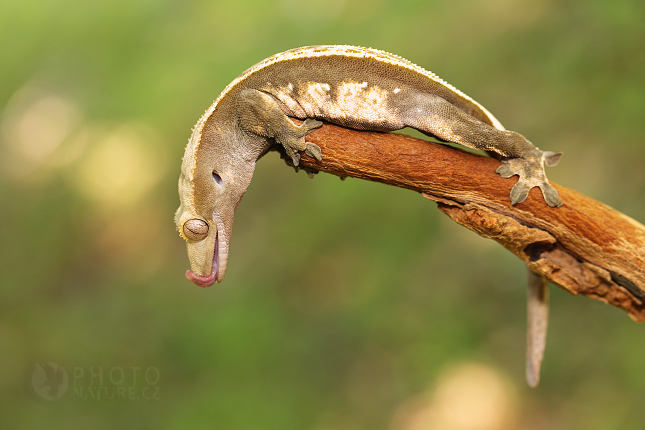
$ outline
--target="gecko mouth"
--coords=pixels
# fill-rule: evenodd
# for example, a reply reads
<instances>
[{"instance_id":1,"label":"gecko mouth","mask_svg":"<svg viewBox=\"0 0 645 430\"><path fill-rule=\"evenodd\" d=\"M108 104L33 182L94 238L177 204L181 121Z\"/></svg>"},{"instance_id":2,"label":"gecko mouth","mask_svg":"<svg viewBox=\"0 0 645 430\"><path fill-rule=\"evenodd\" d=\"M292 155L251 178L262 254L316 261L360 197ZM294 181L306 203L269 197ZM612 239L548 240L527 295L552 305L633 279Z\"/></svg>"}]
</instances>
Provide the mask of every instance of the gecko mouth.
<instances>
[{"instance_id":1,"label":"gecko mouth","mask_svg":"<svg viewBox=\"0 0 645 430\"><path fill-rule=\"evenodd\" d=\"M211 272L209 275L203 276L196 275L191 269L186 272L186 277L198 286L204 288L212 286L216 281L218 273L219 267L219 235L217 235L215 240L214 253L212 263Z\"/></svg>"}]
</instances>

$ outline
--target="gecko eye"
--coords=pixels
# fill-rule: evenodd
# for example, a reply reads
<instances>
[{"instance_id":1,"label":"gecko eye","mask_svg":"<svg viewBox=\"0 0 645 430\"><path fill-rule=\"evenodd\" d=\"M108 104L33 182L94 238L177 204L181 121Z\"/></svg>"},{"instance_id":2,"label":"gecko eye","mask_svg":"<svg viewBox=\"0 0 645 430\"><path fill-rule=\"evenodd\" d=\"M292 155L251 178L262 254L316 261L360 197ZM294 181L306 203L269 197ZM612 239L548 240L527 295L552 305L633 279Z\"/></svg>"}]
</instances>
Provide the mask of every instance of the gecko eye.
<instances>
[{"instance_id":1,"label":"gecko eye","mask_svg":"<svg viewBox=\"0 0 645 430\"><path fill-rule=\"evenodd\" d=\"M203 239L207 236L209 228L208 224L204 221L200 219L190 219L184 223L183 230L185 236L190 240L198 241Z\"/></svg>"},{"instance_id":2,"label":"gecko eye","mask_svg":"<svg viewBox=\"0 0 645 430\"><path fill-rule=\"evenodd\" d=\"M222 177L221 179L220 175L213 171L212 174L213 178L218 185L222 185Z\"/></svg>"}]
</instances>

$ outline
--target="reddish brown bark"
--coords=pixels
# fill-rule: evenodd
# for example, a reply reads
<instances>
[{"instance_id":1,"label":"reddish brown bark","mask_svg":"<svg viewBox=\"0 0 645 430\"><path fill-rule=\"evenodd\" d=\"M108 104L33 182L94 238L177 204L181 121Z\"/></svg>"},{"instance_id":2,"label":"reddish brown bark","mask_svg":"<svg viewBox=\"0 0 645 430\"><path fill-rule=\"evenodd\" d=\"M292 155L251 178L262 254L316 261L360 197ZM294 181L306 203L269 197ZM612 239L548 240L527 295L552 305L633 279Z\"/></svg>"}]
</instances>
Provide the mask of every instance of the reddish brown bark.
<instances>
[{"instance_id":1,"label":"reddish brown bark","mask_svg":"<svg viewBox=\"0 0 645 430\"><path fill-rule=\"evenodd\" d=\"M554 184L564 203L563 207L553 208L546 205L539 189L534 188L526 201L514 207L510 205L509 193L516 180L502 178L494 172L499 164L496 160L447 146L397 134L359 131L326 124L306 137L308 141L321 146L323 158L320 162L303 154L300 166L344 177L349 176L393 185L417 191L438 204L440 210L457 222L483 236L494 239L527 263L532 270L546 277L553 283L574 294L580 293L624 309L634 321L645 321L645 226L601 203L574 191Z\"/></svg>"}]
</instances>

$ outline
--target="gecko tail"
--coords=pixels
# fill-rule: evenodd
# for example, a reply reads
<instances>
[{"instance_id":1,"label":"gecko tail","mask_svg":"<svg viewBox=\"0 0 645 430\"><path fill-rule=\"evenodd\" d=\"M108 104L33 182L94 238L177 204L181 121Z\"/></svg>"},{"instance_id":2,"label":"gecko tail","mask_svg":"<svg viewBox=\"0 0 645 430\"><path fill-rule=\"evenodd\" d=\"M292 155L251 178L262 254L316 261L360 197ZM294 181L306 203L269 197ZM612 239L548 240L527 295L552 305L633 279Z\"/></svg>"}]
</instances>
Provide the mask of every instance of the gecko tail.
<instances>
[{"instance_id":1,"label":"gecko tail","mask_svg":"<svg viewBox=\"0 0 645 430\"><path fill-rule=\"evenodd\" d=\"M544 277L533 272L528 268L527 314L527 340L526 363L526 377L528 385L533 388L538 385L540 377L540 372L545 350L547 332L549 308L548 289L548 280Z\"/></svg>"}]
</instances>

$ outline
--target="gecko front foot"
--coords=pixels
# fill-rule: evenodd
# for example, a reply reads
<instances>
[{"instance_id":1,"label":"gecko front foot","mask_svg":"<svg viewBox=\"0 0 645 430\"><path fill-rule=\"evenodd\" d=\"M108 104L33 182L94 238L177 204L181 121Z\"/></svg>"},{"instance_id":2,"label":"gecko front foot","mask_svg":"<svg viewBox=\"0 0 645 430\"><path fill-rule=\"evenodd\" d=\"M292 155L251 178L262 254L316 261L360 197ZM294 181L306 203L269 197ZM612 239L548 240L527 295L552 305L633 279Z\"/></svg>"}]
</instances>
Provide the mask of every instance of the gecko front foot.
<instances>
[{"instance_id":1,"label":"gecko front foot","mask_svg":"<svg viewBox=\"0 0 645 430\"><path fill-rule=\"evenodd\" d=\"M297 151L304 151L307 155L316 159L319 161L322 159L320 146L305 141L305 136L312 131L322 126L322 122L309 118L308 118L299 126L294 125L286 132L281 133L282 135L276 137L276 141L283 146L288 156L292 159L294 166L298 166L300 159L300 155Z\"/></svg>"},{"instance_id":2,"label":"gecko front foot","mask_svg":"<svg viewBox=\"0 0 645 430\"><path fill-rule=\"evenodd\" d=\"M515 158L505 159L502 164L497 168L496 172L504 178L508 178L518 174L519 180L513 187L510 193L511 203L514 205L523 202L528 196L530 189L536 186L540 188L547 204L552 207L557 207L563 205L556 190L549 184L544 171L544 165L553 166L558 162L562 153L544 152L536 149L527 156L520 158Z\"/></svg>"}]
</instances>

